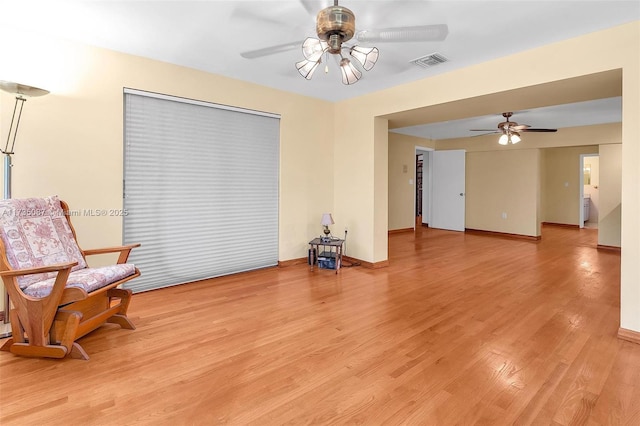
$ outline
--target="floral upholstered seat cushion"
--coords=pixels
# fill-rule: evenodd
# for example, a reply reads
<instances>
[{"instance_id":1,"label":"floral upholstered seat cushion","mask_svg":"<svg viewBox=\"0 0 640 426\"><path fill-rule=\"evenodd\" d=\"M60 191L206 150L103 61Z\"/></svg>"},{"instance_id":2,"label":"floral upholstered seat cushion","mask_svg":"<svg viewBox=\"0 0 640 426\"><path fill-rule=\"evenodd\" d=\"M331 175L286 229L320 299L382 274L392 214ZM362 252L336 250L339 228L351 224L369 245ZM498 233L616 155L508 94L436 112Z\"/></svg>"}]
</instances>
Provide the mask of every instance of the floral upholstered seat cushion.
<instances>
[{"instance_id":1,"label":"floral upholstered seat cushion","mask_svg":"<svg viewBox=\"0 0 640 426\"><path fill-rule=\"evenodd\" d=\"M109 266L96 268L87 268L71 272L67 281L66 287L77 287L82 288L88 293L120 280L135 273L135 266L132 264L117 264ZM39 298L48 296L51 292L55 281L55 277L33 283L22 290L28 296Z\"/></svg>"},{"instance_id":2,"label":"floral upholstered seat cushion","mask_svg":"<svg viewBox=\"0 0 640 426\"><path fill-rule=\"evenodd\" d=\"M4 244L9 263L13 269L21 269L39 267L69 262L79 262L72 270L85 269L87 265L70 228L57 196L45 197L47 198L8 199L0 201L0 237ZM18 284L23 290L34 283L56 277L56 273L46 273L18 277Z\"/></svg>"}]
</instances>

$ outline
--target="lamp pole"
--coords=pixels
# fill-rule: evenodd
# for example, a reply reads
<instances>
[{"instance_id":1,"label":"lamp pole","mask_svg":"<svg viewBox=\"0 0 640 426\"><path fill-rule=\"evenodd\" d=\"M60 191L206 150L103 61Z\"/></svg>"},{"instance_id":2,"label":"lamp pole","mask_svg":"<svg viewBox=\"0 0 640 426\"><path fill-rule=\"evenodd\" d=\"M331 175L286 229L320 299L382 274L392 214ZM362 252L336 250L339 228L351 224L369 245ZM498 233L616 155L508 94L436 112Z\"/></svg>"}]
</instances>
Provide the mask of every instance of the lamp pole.
<instances>
[{"instance_id":1,"label":"lamp pole","mask_svg":"<svg viewBox=\"0 0 640 426\"><path fill-rule=\"evenodd\" d=\"M24 104L26 102L26 98L21 93L17 93L14 108L14 110L6 143L4 149L0 150L4 155L4 199L11 199L11 177L12 157L13 151ZM18 111L17 121L16 119L16 113ZM8 147L11 142L11 148ZM4 89L0 84L0 88ZM15 123L15 129L14 126L14 121Z\"/></svg>"},{"instance_id":2,"label":"lamp pole","mask_svg":"<svg viewBox=\"0 0 640 426\"><path fill-rule=\"evenodd\" d=\"M49 91L35 87L7 81L0 81L0 90L10 93L15 94L15 104L8 135L4 149L0 149L4 157L4 170L3 191L4 199L11 199L12 156L14 153L14 148L23 108L28 96L33 97L47 95ZM9 323L9 307L10 303L7 291L3 287L4 297L4 313L3 324ZM0 333L0 338L11 337L11 331Z\"/></svg>"},{"instance_id":3,"label":"lamp pole","mask_svg":"<svg viewBox=\"0 0 640 426\"><path fill-rule=\"evenodd\" d=\"M4 189L3 193L4 195L4 199L11 199L11 171L12 163L11 154L5 153L4 162Z\"/></svg>"}]
</instances>

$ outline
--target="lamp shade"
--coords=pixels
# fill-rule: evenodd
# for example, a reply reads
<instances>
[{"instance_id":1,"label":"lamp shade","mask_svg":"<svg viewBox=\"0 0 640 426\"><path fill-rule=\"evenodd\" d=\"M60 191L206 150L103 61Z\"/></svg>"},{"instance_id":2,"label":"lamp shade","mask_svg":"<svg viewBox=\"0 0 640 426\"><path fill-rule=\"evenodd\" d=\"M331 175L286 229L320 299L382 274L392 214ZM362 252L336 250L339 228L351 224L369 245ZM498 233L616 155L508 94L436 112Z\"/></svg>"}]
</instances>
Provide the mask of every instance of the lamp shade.
<instances>
[{"instance_id":1,"label":"lamp shade","mask_svg":"<svg viewBox=\"0 0 640 426\"><path fill-rule=\"evenodd\" d=\"M376 63L378 59L379 55L379 51L376 47L368 48L357 46L353 46L350 51L350 55L358 61L366 71L371 70Z\"/></svg>"},{"instance_id":2,"label":"lamp shade","mask_svg":"<svg viewBox=\"0 0 640 426\"><path fill-rule=\"evenodd\" d=\"M30 86L13 82L5 81L0 81L0 90L13 94L32 97L36 97L45 95L49 93L49 91L35 87Z\"/></svg>"},{"instance_id":3,"label":"lamp shade","mask_svg":"<svg viewBox=\"0 0 640 426\"><path fill-rule=\"evenodd\" d=\"M362 73L351 63L349 59L343 58L340 62L340 66L342 73L342 80L343 84L348 85L355 83L362 77Z\"/></svg>"},{"instance_id":4,"label":"lamp shade","mask_svg":"<svg viewBox=\"0 0 640 426\"><path fill-rule=\"evenodd\" d=\"M329 49L327 42L317 39L311 37L305 38L302 48L303 54L306 59L313 62L317 62L321 57L324 52Z\"/></svg>"},{"instance_id":5,"label":"lamp shade","mask_svg":"<svg viewBox=\"0 0 640 426\"><path fill-rule=\"evenodd\" d=\"M327 226L330 225L334 224L334 222L331 213L323 213L321 221L321 225Z\"/></svg>"},{"instance_id":6,"label":"lamp shade","mask_svg":"<svg viewBox=\"0 0 640 426\"><path fill-rule=\"evenodd\" d=\"M12 119L10 123L8 137L4 149L0 151L4 154L12 155L14 152L14 148L23 108L27 97L36 97L46 95L49 91L35 87L13 82L5 81L0 81L0 90L10 93L15 94L15 102ZM10 166L5 165L5 198L10 198L10 190L6 190L7 181L10 181Z\"/></svg>"},{"instance_id":7,"label":"lamp shade","mask_svg":"<svg viewBox=\"0 0 640 426\"><path fill-rule=\"evenodd\" d=\"M296 67L298 71L305 79L310 80L312 77L320 62L320 58L318 58L317 63L306 59L296 63Z\"/></svg>"},{"instance_id":8,"label":"lamp shade","mask_svg":"<svg viewBox=\"0 0 640 426\"><path fill-rule=\"evenodd\" d=\"M521 141L521 140L520 136L518 132L509 131L505 131L500 137L499 140L499 144L502 145L515 144Z\"/></svg>"}]
</instances>

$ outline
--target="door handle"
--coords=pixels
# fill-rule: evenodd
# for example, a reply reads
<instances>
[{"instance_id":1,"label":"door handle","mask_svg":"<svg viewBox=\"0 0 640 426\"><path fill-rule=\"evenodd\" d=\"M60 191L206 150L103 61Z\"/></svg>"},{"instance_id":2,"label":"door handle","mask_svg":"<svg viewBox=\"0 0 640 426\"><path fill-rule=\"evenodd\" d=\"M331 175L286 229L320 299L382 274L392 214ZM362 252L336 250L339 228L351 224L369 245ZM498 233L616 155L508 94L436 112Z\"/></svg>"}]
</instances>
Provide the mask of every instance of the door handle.
<instances>
[{"instance_id":1,"label":"door handle","mask_svg":"<svg viewBox=\"0 0 640 426\"><path fill-rule=\"evenodd\" d=\"M464 193L461 193L458 195L463 196L464 196Z\"/></svg>"}]
</instances>

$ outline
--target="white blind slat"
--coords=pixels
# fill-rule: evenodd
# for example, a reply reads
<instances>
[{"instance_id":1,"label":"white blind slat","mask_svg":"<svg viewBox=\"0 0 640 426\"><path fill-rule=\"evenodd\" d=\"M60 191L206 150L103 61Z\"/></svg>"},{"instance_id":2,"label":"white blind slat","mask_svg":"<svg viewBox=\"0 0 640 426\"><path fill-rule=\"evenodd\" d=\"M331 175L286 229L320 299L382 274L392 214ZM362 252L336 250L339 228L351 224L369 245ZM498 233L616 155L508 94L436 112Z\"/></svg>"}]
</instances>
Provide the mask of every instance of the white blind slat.
<instances>
[{"instance_id":1,"label":"white blind slat","mask_svg":"<svg viewBox=\"0 0 640 426\"><path fill-rule=\"evenodd\" d=\"M132 252L129 260L140 268L143 275L126 286L136 292L276 265L278 257L278 180L279 158L279 118L266 114L257 115L233 108L222 109L202 102L191 103L165 96L147 96L139 92L125 92L125 208L128 214L124 219L124 243L140 242L142 246Z\"/></svg>"}]
</instances>

